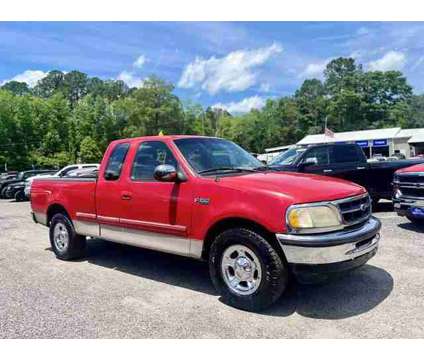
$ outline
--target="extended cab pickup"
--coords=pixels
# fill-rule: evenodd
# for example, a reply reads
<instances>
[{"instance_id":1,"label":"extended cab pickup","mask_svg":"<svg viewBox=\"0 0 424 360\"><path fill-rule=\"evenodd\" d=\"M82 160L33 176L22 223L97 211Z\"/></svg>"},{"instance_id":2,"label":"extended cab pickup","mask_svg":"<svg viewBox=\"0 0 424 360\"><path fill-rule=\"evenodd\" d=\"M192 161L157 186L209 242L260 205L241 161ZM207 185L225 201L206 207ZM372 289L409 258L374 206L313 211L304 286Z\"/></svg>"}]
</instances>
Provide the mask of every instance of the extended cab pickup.
<instances>
[{"instance_id":1,"label":"extended cab pickup","mask_svg":"<svg viewBox=\"0 0 424 360\"><path fill-rule=\"evenodd\" d=\"M393 181L394 192L393 193L393 198L394 208L398 215L407 217L411 221L415 223L424 224L424 164L420 164L396 171Z\"/></svg>"},{"instance_id":2,"label":"extended cab pickup","mask_svg":"<svg viewBox=\"0 0 424 360\"><path fill-rule=\"evenodd\" d=\"M31 190L31 204L34 221L49 226L50 241L57 258L67 260L83 256L87 236L202 259L208 261L212 281L227 303L243 309L257 310L268 306L278 299L286 288L290 273L305 281L355 268L365 263L376 253L379 239L380 221L372 216L369 196L363 187L343 180L308 174L287 173L270 170L239 146L223 139L193 136L158 136L118 140L110 144L101 163L97 178L35 178Z\"/></svg>"},{"instance_id":3,"label":"extended cab pickup","mask_svg":"<svg viewBox=\"0 0 424 360\"><path fill-rule=\"evenodd\" d=\"M275 169L286 171L290 171L319 174L345 179L356 183L366 188L375 204L381 199L391 199L393 192L392 186L393 176L396 170L420 163L424 163L424 159L412 160L404 160L377 162L368 162L362 149L356 144L345 144L329 143L327 144L318 145L307 147L294 147L282 153L272 160L269 166Z\"/></svg>"}]
</instances>

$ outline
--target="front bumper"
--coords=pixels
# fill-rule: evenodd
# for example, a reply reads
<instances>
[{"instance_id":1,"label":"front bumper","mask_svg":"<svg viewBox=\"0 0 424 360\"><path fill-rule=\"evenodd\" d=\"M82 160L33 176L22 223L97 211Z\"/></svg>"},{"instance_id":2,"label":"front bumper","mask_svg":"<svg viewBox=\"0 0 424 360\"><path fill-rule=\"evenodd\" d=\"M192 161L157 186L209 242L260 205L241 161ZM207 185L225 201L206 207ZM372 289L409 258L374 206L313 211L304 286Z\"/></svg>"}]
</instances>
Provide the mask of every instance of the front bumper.
<instances>
[{"instance_id":1,"label":"front bumper","mask_svg":"<svg viewBox=\"0 0 424 360\"><path fill-rule=\"evenodd\" d=\"M400 196L402 197L394 198L392 199L394 207L394 209L399 216L413 215L415 215L411 213L411 209L415 208L418 209L423 209L424 211L424 199L420 198L416 198L408 197Z\"/></svg>"},{"instance_id":2,"label":"front bumper","mask_svg":"<svg viewBox=\"0 0 424 360\"><path fill-rule=\"evenodd\" d=\"M292 271L296 276L300 277L305 274L313 274L311 275L334 273L352 269L365 264L377 251L380 235L381 222L376 217L370 217L366 222L357 227L331 233L321 234L300 235L292 234L277 234L276 236L283 250L289 265Z\"/></svg>"}]
</instances>

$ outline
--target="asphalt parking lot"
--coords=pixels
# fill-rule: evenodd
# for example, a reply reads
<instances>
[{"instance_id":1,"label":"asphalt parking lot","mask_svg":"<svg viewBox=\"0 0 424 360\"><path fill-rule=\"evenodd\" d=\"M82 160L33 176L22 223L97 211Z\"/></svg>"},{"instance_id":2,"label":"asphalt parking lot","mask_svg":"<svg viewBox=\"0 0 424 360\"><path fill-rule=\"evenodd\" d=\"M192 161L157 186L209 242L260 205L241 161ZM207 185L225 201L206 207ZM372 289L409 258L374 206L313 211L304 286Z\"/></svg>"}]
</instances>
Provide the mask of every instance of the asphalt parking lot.
<instances>
[{"instance_id":1,"label":"asphalt parking lot","mask_svg":"<svg viewBox=\"0 0 424 360\"><path fill-rule=\"evenodd\" d=\"M424 228L420 229L392 212L390 203L381 204L376 215L383 221L382 236L379 252L367 265L339 279L320 285L292 285L285 295L276 305L262 313L250 313L231 308L221 303L210 281L206 264L194 260L96 240L89 241L87 257L81 261L67 262L57 260L50 248L47 228L34 224L29 214L29 203L18 203L8 200L0 200L0 338L248 338L424 338Z\"/></svg>"}]
</instances>

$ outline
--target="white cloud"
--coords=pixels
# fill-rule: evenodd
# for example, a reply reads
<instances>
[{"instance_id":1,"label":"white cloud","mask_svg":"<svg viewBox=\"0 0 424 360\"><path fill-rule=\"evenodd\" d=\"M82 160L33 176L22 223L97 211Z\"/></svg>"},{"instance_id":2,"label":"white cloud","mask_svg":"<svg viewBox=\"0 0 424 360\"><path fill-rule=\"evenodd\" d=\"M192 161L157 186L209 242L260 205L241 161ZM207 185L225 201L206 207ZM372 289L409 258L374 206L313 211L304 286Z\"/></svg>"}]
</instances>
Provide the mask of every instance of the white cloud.
<instances>
[{"instance_id":1,"label":"white cloud","mask_svg":"<svg viewBox=\"0 0 424 360\"><path fill-rule=\"evenodd\" d=\"M257 96L253 96L244 99L238 102L231 102L226 104L218 103L212 106L214 108L219 108L224 109L231 113L244 113L248 112L253 109L260 109L266 104L266 100L261 97Z\"/></svg>"},{"instance_id":2,"label":"white cloud","mask_svg":"<svg viewBox=\"0 0 424 360\"><path fill-rule=\"evenodd\" d=\"M142 86L144 81L143 79L132 72L127 71L123 71L117 76L117 80L121 80L125 82L129 87L136 87L138 88Z\"/></svg>"},{"instance_id":3,"label":"white cloud","mask_svg":"<svg viewBox=\"0 0 424 360\"><path fill-rule=\"evenodd\" d=\"M400 70L405 66L406 61L406 57L404 53L396 51L389 51L381 58L374 61L368 62L368 69L372 71L379 71Z\"/></svg>"},{"instance_id":4,"label":"white cloud","mask_svg":"<svg viewBox=\"0 0 424 360\"><path fill-rule=\"evenodd\" d=\"M324 61L315 63L311 63L307 65L303 72L299 73L299 77L304 78L321 78L328 62L327 60Z\"/></svg>"},{"instance_id":5,"label":"white cloud","mask_svg":"<svg viewBox=\"0 0 424 360\"><path fill-rule=\"evenodd\" d=\"M47 76L47 73L40 70L27 70L22 73L18 74L12 78L0 82L0 86L10 81L14 81L23 82L27 83L29 87L34 87L37 83L40 80L46 76Z\"/></svg>"},{"instance_id":6,"label":"white cloud","mask_svg":"<svg viewBox=\"0 0 424 360\"><path fill-rule=\"evenodd\" d=\"M264 92L269 92L271 89L271 85L268 83L261 83L259 89L259 91Z\"/></svg>"},{"instance_id":7,"label":"white cloud","mask_svg":"<svg viewBox=\"0 0 424 360\"><path fill-rule=\"evenodd\" d=\"M140 55L133 64L133 68L134 67L139 69L142 68L145 63L146 63L147 59L144 55Z\"/></svg>"},{"instance_id":8,"label":"white cloud","mask_svg":"<svg viewBox=\"0 0 424 360\"><path fill-rule=\"evenodd\" d=\"M200 86L201 89L205 90L212 95L222 91L232 92L245 90L253 85L257 83L257 73L255 69L269 60L272 56L282 52L282 46L275 42L272 46L250 50L240 50L232 52L221 58L217 58L213 56L208 59L198 57L192 62L186 66L177 85L182 88L192 88Z\"/></svg>"}]
</instances>

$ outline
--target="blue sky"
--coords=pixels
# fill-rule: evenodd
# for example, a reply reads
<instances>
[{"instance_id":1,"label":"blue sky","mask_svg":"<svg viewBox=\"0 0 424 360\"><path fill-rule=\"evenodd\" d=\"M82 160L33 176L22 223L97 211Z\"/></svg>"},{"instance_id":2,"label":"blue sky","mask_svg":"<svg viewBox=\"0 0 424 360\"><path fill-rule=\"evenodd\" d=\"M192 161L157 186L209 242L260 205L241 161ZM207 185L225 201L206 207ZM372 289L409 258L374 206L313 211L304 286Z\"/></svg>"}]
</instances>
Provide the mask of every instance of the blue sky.
<instances>
[{"instance_id":1,"label":"blue sky","mask_svg":"<svg viewBox=\"0 0 424 360\"><path fill-rule=\"evenodd\" d=\"M342 56L352 56L368 70L401 70L407 77L415 92L421 94L424 90L424 22L240 22L25 22L0 22L0 83L10 79L25 80L32 84L50 70L56 69L64 71L79 70L91 76L123 80L131 85L140 86L145 78L153 74L175 84L175 93L184 100L199 102L205 106L218 104L234 112L248 111L252 107L261 107L267 98L292 94L306 78L321 78L324 66L332 58Z\"/></svg>"}]
</instances>

